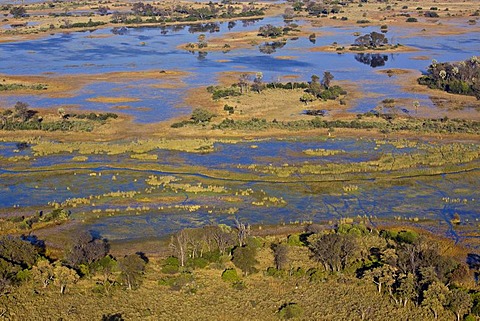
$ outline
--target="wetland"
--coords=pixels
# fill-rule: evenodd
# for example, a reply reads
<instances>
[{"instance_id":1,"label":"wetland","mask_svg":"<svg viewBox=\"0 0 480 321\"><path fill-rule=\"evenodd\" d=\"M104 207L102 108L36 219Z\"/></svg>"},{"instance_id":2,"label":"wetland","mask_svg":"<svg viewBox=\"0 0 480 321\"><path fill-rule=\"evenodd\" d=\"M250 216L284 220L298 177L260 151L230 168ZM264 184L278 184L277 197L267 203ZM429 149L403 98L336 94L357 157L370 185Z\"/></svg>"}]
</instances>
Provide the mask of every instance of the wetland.
<instances>
[{"instance_id":1,"label":"wetland","mask_svg":"<svg viewBox=\"0 0 480 321\"><path fill-rule=\"evenodd\" d=\"M0 235L32 235L44 241L52 259L61 259L64 248L84 232L108 241L110 253L117 256L138 252L151 257L166 257L180 245L172 242L183 230L231 226L241 230L240 221L249 223L260 238L261 230L301 229L316 224L339 229L337 222L364 225L372 229L410 229L437 236L459 248L458 253L480 256L480 85L479 4L444 1L431 2L400 1L394 4L369 1L324 2L169 2L29 2L0 4L5 18L0 30ZM385 264L374 262L364 268Z\"/></svg>"}]
</instances>

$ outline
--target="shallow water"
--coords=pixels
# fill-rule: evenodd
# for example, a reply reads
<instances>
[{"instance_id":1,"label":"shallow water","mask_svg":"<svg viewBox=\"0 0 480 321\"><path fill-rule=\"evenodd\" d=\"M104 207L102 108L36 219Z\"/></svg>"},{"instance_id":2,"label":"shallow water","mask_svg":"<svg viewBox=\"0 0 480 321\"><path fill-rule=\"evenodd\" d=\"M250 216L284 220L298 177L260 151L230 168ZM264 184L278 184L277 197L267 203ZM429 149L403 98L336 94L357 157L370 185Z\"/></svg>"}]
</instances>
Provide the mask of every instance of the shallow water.
<instances>
[{"instance_id":1,"label":"shallow water","mask_svg":"<svg viewBox=\"0 0 480 321\"><path fill-rule=\"evenodd\" d=\"M263 73L265 82L271 81L282 75L295 75L306 82L312 74L321 74L328 69L337 80L346 80L360 85L360 90L379 95L374 98L361 98L354 102L352 112L367 112L386 98L408 98L418 100L422 106L433 106L427 95L405 93L395 82L395 77L390 78L375 71L384 68L403 68L425 71L430 62L426 60L416 60L415 57L424 56L441 61L452 61L463 60L477 54L480 43L477 33L468 32L468 26L464 26L465 34L422 37L418 27L399 29L391 26L387 34L390 42L416 47L419 51L408 53L380 54L373 56L367 54L310 52L312 47L329 45L333 43L348 44L355 40L354 32L365 33L378 30L372 27L357 26L345 28L322 27L312 29L318 36L314 45L306 38L290 41L282 48L271 54L261 53L256 45L250 48L228 52L212 52L202 55L175 48L181 44L196 41L199 33L205 33L208 39L222 36L229 32L256 30L263 24L283 25L282 18L274 17L255 22L237 21L233 27L227 23L218 23L218 30L214 24L200 26L128 28L128 32L114 35L109 28L88 32L58 34L35 40L0 44L0 55L2 59L0 73L15 75L51 73L61 74L98 73L155 69L163 70L180 69L192 73L184 79L186 88L148 88L152 81L139 81L131 83L95 83L82 89L71 98L51 98L44 96L13 96L6 99L7 105L12 105L18 100L25 101L34 107L42 107L68 105L78 105L87 110L112 111L115 106L126 105L132 109L122 111L135 117L138 122L157 122L190 112L190 106L181 103L183 94L190 88L213 84L218 72L243 70ZM139 98L138 102L120 104L87 102L87 99L98 96ZM278 59L279 56L289 56L291 59ZM409 110L414 107L398 105Z\"/></svg>"},{"instance_id":2,"label":"shallow water","mask_svg":"<svg viewBox=\"0 0 480 321\"><path fill-rule=\"evenodd\" d=\"M128 154L116 155L88 155L88 160L84 162L71 161L76 153L60 154L38 157L32 156L29 148L19 152L32 157L29 161L2 164L0 172L0 209L5 213L15 207L49 210L48 203L54 201L60 203L73 198L91 198L89 205L70 208L74 219L86 221L82 228L92 230L112 240L137 240L153 237L160 237L184 227L200 226L205 224L232 223L233 214L228 214L229 209L236 208L235 214L250 223L269 224L281 222L334 220L343 217L361 216L387 218L397 217L447 222L457 213L473 222L480 214L478 186L480 171L433 176L407 177L399 179L374 179L375 175L368 179L343 182L318 182L304 181L303 175L296 175L294 181L288 183L264 181L270 174L262 174L246 181L229 178L228 173L248 173L247 168L239 169L238 165L247 165L318 164L345 162L353 164L380 157L384 153L401 153L422 152L421 147L396 148L393 144L363 139L327 139L323 140L275 140L255 141L232 144L218 143L213 153L199 154L160 150L148 152L159 156L157 161L133 160ZM163 176L174 176L178 184L223 186L226 190L218 193L205 192L195 193L182 190L174 191L168 185L146 192L150 186L146 181L150 175ZM319 148L345 151L341 154L332 156L308 156L302 151ZM14 151L17 145L10 143L0 143L0 152L3 157L19 154ZM136 197L128 198L105 196L118 191L139 193ZM163 164L173 168L173 173L154 169ZM285 203L268 203L263 197L283 199ZM225 175L217 178L207 175L214 170L220 170ZM64 163L65 169L55 169L50 166ZM188 206L201 206L192 212L188 211ZM446 202L445 198L458 199L458 202ZM193 169L190 173L179 173L188 168ZM126 169L141 165L144 169ZM101 214L95 214L91 210L101 210ZM348 185L356 188L351 191L347 190ZM246 189L252 192L242 194ZM145 206L149 208L136 210Z\"/></svg>"},{"instance_id":3,"label":"shallow water","mask_svg":"<svg viewBox=\"0 0 480 321\"><path fill-rule=\"evenodd\" d=\"M266 82L283 75L297 75L300 80L308 80L312 74L320 75L327 70L335 76L335 80L345 80L358 83L361 90L379 95L374 98L361 98L354 103L353 112L369 111L385 98L409 98L417 100L425 107L433 104L426 95L403 92L394 79L376 72L384 68L405 68L424 71L431 61L414 59L421 55L441 61L462 60L479 53L480 41L477 34L467 32L462 35L422 37L413 34L420 31L414 26L405 29L389 28L388 36L391 41L419 48L418 52L388 54L377 56L313 52L307 49L336 42L348 44L354 41L353 32L366 33L377 29L358 26L346 28L313 28L318 34L315 46L305 38L291 41L271 55L260 53L257 46L230 52L212 52L204 56L175 48L182 43L195 42L200 32L198 26L159 28L129 28L125 34L113 34L109 29L80 33L59 34L36 40L0 44L0 73L15 75L54 73L59 74L102 73L120 71L162 70L180 69L191 73L183 79L186 88L152 88L154 80L142 80L125 83L97 83L86 86L69 98L51 98L44 96L13 96L5 99L8 106L20 99L35 108L77 104L86 110L113 111L116 105L129 105L130 109L122 111L135 117L139 123L155 122L190 113L190 107L181 102L187 89L214 83L219 71L262 71ZM181 183L225 186L229 190L224 194L173 192L164 187L145 195L150 209L137 212L126 209L146 204L138 199L101 199L98 204L72 209L73 218L87 221L83 228L92 230L112 240L132 240L162 236L182 228L214 223L232 223L232 215L225 210L235 207L237 216L250 223L272 223L296 221L329 220L347 216L407 217L447 222L457 213L472 221L480 216L478 183L479 171L474 172L392 180L368 180L345 183L307 183L298 175L298 181L289 184L261 182L262 174L258 174L259 181L229 181L227 177L215 179L199 174L173 174ZM0 157L27 156L31 159L14 162L0 161L0 210L7 213L17 205L31 209L48 208L48 202L62 202L70 198L96 196L118 191L138 191L144 193L149 186L145 180L151 175L168 175L172 173L150 170L125 170L130 166L166 165L174 169L185 169L193 166L230 173L249 173L242 165L322 164L344 162L355 163L377 158L383 153L412 153L416 148L397 149L391 144L376 145L373 140L329 139L299 141L279 140L255 141L236 144L216 144L214 153L201 154L156 150L148 153L158 155L157 162L134 160L128 155L89 155L85 163L71 160L77 153L34 157L29 148L18 151L15 143L0 143ZM280 18L267 18L255 24L238 21L231 31L257 30L260 25L270 23L277 25L283 24ZM115 104L91 102L86 101L97 96L139 98L138 102ZM306 155L303 150L318 148L346 151L340 155L318 157ZM285 199L286 204L255 205L263 195ZM103 214L96 218L91 209L120 209L119 213L112 216ZM228 23L220 23L220 32L207 33L207 39L224 35L229 30ZM174 206L203 205L198 211L192 212L167 207ZM344 189L346 183L358 186L356 191L348 192ZM237 192L252 189L252 195L238 196ZM446 203L442 198L461 199L459 203ZM66 170L50 170L52 165L64 165ZM287 61L278 56L292 56Z\"/></svg>"}]
</instances>

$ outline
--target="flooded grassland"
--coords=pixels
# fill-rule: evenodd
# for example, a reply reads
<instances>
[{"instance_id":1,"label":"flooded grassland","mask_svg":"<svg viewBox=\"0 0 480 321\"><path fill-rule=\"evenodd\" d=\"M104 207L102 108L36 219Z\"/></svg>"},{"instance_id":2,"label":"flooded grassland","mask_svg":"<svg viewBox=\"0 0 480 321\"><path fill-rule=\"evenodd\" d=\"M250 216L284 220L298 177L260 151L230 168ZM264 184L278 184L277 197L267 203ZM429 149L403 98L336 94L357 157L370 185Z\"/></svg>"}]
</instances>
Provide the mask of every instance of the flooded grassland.
<instances>
[{"instance_id":1,"label":"flooded grassland","mask_svg":"<svg viewBox=\"0 0 480 321\"><path fill-rule=\"evenodd\" d=\"M0 75L0 108L12 110L18 100L27 104L40 121L65 122L76 118L71 115L112 113L119 117L99 121L86 130L40 130L32 129L0 130L0 209L3 233L36 233L58 248L75 230L91 230L117 244L153 241L183 228L231 222L235 215L254 225L318 221L326 222L345 217L362 218L374 225L388 221L421 226L436 231L478 250L479 184L479 137L480 103L473 97L454 95L418 85L416 79L427 70L431 61L462 61L478 54L479 40L474 4L463 11L444 2L435 20L418 13L409 2L409 14L419 19L407 24L400 8L373 10L372 5L345 8L344 19L312 16L303 11L286 22L281 15L287 4L272 4L261 21L256 17L190 24L178 23L112 24L107 16L98 17L107 23L87 32L57 30L30 35L20 30L2 33ZM342 92L337 99L309 100L304 89L293 84L309 83L326 72L333 74L332 84L341 87ZM400 46L367 50L351 50L347 47L362 35L381 31L390 44ZM69 212L69 217L47 222L38 218L39 213L54 213L57 209ZM261 35L261 26L279 26L284 34L274 37ZM212 114L208 120L189 119L197 107ZM256 81L273 87L243 91L242 80L250 88ZM228 89L234 94L221 96L211 95ZM392 116L375 118L375 112ZM363 17L368 23L355 22ZM31 19L43 19L39 13Z\"/></svg>"}]
</instances>

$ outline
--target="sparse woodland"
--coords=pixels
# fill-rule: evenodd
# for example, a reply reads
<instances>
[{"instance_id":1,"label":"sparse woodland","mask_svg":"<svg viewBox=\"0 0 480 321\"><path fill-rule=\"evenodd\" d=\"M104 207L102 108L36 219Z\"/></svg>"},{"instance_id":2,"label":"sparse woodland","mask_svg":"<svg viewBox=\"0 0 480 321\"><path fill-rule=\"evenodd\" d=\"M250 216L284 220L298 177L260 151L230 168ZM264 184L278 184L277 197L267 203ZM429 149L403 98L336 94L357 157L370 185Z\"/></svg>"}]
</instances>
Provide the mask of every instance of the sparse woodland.
<instances>
[{"instance_id":1,"label":"sparse woodland","mask_svg":"<svg viewBox=\"0 0 480 321\"><path fill-rule=\"evenodd\" d=\"M480 265L479 256L458 249L449 241L435 238L427 233L410 230L379 230L345 220L334 227L314 224L293 226L288 230L273 226L264 232L237 220L233 226L223 225L181 230L171 237L168 247L170 256L150 258L139 252L117 258L109 254L109 242L84 233L58 257L54 257L42 241L31 236L21 238L5 235L0 241L1 294L0 306L2 317L8 319L59 318L75 320L128 320L135 319L162 320L166 319L203 320L209 319L252 320L302 319L307 320L382 320L386 318L394 320L476 320L480 314L480 295L474 277L478 275Z\"/></svg>"}]
</instances>

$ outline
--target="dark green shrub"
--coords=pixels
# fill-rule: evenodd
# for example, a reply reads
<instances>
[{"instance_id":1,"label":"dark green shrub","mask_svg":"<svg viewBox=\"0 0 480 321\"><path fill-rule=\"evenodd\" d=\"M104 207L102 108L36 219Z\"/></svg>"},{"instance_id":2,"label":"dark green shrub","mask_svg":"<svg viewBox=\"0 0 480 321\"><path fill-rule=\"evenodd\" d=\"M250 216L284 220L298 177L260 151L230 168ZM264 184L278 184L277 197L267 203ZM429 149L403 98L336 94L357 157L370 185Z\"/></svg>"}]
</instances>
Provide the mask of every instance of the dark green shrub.
<instances>
[{"instance_id":1,"label":"dark green shrub","mask_svg":"<svg viewBox=\"0 0 480 321\"><path fill-rule=\"evenodd\" d=\"M397 233L396 240L401 243L406 243L411 244L415 242L418 238L419 236L416 232L410 231L401 231Z\"/></svg>"},{"instance_id":2,"label":"dark green shrub","mask_svg":"<svg viewBox=\"0 0 480 321\"><path fill-rule=\"evenodd\" d=\"M195 257L197 258L187 260L186 265L188 267L190 267L194 269L198 268L202 269L206 267L208 264L209 263L205 258L201 257Z\"/></svg>"},{"instance_id":3,"label":"dark green shrub","mask_svg":"<svg viewBox=\"0 0 480 321\"><path fill-rule=\"evenodd\" d=\"M299 304L293 303L288 303L281 306L278 312L280 318L286 319L299 318L303 315L303 308L298 305Z\"/></svg>"},{"instance_id":4,"label":"dark green shrub","mask_svg":"<svg viewBox=\"0 0 480 321\"><path fill-rule=\"evenodd\" d=\"M300 239L300 235L298 234L292 234L287 237L287 244L293 246L301 246L305 245Z\"/></svg>"},{"instance_id":5,"label":"dark green shrub","mask_svg":"<svg viewBox=\"0 0 480 321\"><path fill-rule=\"evenodd\" d=\"M223 281L231 283L235 283L240 281L240 278L237 273L236 269L232 268L228 268L230 269L225 269L222 274L221 277Z\"/></svg>"}]
</instances>

